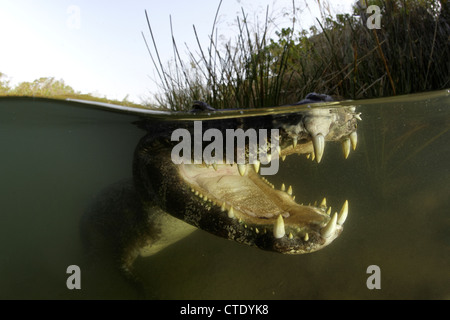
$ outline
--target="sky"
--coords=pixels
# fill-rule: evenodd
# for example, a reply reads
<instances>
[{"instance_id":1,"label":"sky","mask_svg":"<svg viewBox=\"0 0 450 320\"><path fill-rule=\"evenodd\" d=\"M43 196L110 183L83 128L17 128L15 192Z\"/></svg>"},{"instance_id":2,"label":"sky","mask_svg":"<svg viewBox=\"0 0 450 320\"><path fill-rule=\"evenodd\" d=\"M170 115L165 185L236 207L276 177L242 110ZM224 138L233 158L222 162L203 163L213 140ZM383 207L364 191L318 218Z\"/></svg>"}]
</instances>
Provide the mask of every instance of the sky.
<instances>
[{"instance_id":1,"label":"sky","mask_svg":"<svg viewBox=\"0 0 450 320\"><path fill-rule=\"evenodd\" d=\"M145 15L146 9L151 24L161 58L165 64L172 59L173 55L170 21L171 16L174 35L181 52L187 56L186 44L192 50L196 50L197 46L193 30L194 24L202 42L206 46L220 0L214 0L89 0L0 0L0 72L4 73L13 85L25 81L32 81L41 77L51 77L62 80L77 91L120 100L128 96L129 100L139 103L150 99L158 90L156 83L157 77L141 33L150 41L150 36ZM257 16L262 22L268 5L270 16L281 24L290 19L282 16L284 11L292 12L292 0L223 0L220 8L218 28L222 40L233 39L236 34L235 18L242 15L241 8L255 21ZM320 14L316 0L294 0L295 5L299 8L295 17L302 27L308 28ZM333 5L331 13L350 12L354 0L345 0Z\"/></svg>"}]
</instances>

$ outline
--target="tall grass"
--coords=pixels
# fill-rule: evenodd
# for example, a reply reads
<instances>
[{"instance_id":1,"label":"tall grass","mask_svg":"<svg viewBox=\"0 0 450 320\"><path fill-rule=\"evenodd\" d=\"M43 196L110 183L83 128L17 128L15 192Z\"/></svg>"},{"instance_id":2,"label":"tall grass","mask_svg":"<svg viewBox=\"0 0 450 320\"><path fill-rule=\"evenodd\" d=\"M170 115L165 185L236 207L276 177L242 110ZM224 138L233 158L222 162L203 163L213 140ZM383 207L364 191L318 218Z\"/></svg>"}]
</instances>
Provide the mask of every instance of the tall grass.
<instances>
[{"instance_id":1,"label":"tall grass","mask_svg":"<svg viewBox=\"0 0 450 320\"><path fill-rule=\"evenodd\" d=\"M158 74L160 82L161 95L156 96L159 106L175 110L186 109L192 105L193 100L203 100L217 108L268 106L275 104L279 101L285 81L290 81L284 77L286 68L289 47L288 43L275 55L270 52L268 35L269 23L269 12L267 8L263 26L256 32L251 28L247 15L242 9L242 15L237 18L238 37L219 47L217 40L217 16L220 9L219 5L213 25L208 48L202 47L197 32L194 26L194 33L197 40L198 50L196 55L193 51L188 52L190 59L187 63L181 59L176 42L172 36L175 60L171 65L165 66L161 61L150 23L147 18L153 49L151 49L145 37L147 47Z\"/></svg>"},{"instance_id":2,"label":"tall grass","mask_svg":"<svg viewBox=\"0 0 450 320\"><path fill-rule=\"evenodd\" d=\"M236 22L239 35L222 46L217 40L218 31L217 18L220 8L220 3L212 28L209 45L206 49L201 45L195 27L194 31L198 46L198 51L189 50L189 60L185 61L181 58L177 44L172 35L175 61L168 65L161 60L150 23L147 17L151 43L144 37L151 57L159 76L160 94L156 96L158 107L174 110L188 109L194 100L202 100L217 108L248 107L263 107L291 103L302 99L307 93L315 91L349 99L369 98L411 93L446 88L450 86L450 48L449 6L447 0L375 0L368 3L378 5L382 10L381 29L367 29L366 22L367 16L364 9L356 8L353 14L338 15L333 18L329 15L318 21L318 27L313 27L309 30L297 30L294 18L291 26L277 31L273 39L269 31L275 28L267 10L261 28L252 27L246 12L242 11ZM295 17L299 14L293 1L291 17Z\"/></svg>"}]
</instances>

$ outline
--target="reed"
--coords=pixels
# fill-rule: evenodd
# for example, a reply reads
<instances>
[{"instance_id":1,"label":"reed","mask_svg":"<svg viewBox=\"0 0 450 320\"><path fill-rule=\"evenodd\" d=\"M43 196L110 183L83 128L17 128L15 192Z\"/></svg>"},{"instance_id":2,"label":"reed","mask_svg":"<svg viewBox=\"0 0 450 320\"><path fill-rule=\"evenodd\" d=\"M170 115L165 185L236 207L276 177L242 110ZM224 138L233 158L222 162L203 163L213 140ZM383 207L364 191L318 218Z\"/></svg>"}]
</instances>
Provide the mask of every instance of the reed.
<instances>
[{"instance_id":1,"label":"reed","mask_svg":"<svg viewBox=\"0 0 450 320\"><path fill-rule=\"evenodd\" d=\"M238 36L224 45L219 45L217 39L218 31L217 18L220 8L219 4L210 36L210 43L206 49L201 46L197 32L194 28L198 46L197 51L189 51L190 61L182 61L174 36L172 39L175 60L172 64L164 64L159 55L148 16L147 20L150 33L151 45L143 36L159 78L160 93L156 95L157 107L173 110L189 109L194 100L202 100L217 108L247 107L251 108L287 104L300 100L309 92L322 92L339 98L352 99L371 98L450 88L450 45L449 6L447 0L376 0L367 1L366 5L376 4L382 10L381 29L367 29L366 21L371 18L362 7L355 6L352 14L338 15L334 18L324 13L323 20L318 20L318 27L313 27L309 30L297 30L294 18L291 26L277 31L273 37L269 31L275 28L267 10L261 27L256 29L250 23L248 14L243 10L237 20ZM293 1L291 17L297 16L295 1Z\"/></svg>"}]
</instances>

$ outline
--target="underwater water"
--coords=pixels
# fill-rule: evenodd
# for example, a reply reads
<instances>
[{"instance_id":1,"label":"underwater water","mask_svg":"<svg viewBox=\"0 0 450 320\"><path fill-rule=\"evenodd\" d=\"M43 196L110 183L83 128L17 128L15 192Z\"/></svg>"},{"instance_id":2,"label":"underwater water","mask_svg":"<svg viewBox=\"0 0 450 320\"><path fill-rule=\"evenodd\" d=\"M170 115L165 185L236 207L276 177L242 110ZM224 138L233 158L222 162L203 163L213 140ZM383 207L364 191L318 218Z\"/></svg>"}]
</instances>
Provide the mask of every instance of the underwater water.
<instances>
[{"instance_id":1,"label":"underwater water","mask_svg":"<svg viewBox=\"0 0 450 320\"><path fill-rule=\"evenodd\" d=\"M322 161L318 164L298 155L289 156L280 166L279 174L268 179L278 187L283 183L292 185L297 202L318 202L325 196L332 207L338 209L346 198L349 202L349 214L341 235L327 247L317 252L301 255L284 255L242 245L199 230L151 257L137 259L134 266L149 299L450 299L450 168L450 90L430 93L353 102L362 118L358 123L358 146L345 161L339 143L327 143ZM139 294L108 261L92 263L83 254L79 230L81 216L103 189L123 179L131 178L134 148L145 132L132 123L140 118L134 113L113 111L73 102L18 98L1 98L0 107L0 299L135 299ZM66 285L69 265L78 265L81 271L81 289L69 290ZM366 285L371 274L368 267L379 266L379 289L371 289Z\"/></svg>"}]
</instances>

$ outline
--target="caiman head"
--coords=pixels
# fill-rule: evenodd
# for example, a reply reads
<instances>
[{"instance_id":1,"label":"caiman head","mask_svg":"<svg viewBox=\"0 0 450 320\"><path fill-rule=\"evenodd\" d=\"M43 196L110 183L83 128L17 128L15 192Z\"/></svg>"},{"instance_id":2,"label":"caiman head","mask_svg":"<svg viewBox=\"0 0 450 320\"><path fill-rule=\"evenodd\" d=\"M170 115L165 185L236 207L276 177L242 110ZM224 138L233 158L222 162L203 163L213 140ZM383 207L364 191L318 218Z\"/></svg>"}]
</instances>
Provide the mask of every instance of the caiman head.
<instances>
[{"instance_id":1,"label":"caiman head","mask_svg":"<svg viewBox=\"0 0 450 320\"><path fill-rule=\"evenodd\" d=\"M312 103L326 100L328 95L318 99L316 94L300 102L303 106L297 105L267 109L262 113L257 110L237 110L217 111L204 104L196 104L193 113L180 114L178 121L146 121L142 123L149 133L140 141L135 153L134 166L135 184L142 198L154 199L164 211L194 226L218 236L263 249L282 253L295 254L313 252L330 244L342 231L348 212L348 202L344 200L340 212L332 212L325 199L319 204L305 205L297 203L291 186L283 185L278 189L261 174L279 161L293 154L306 154L317 162L321 161L327 141L337 141L342 143L345 159L349 155L350 149L355 149L357 142L356 127L359 116L354 107L339 107L312 105ZM231 129L241 129L247 133L249 128L260 134L265 129L267 133L254 147L248 137L243 145L235 147L231 156L227 152L225 140ZM174 139L173 132L179 128L189 133L191 146L184 163L174 163L173 155L182 140L179 136ZM200 150L203 156L208 151L213 156L220 154L221 158L201 159L195 163L195 152ZM223 137L222 147L217 139L205 134L209 130ZM243 161L237 161L240 150L245 155ZM200 143L195 143L195 137L202 139ZM197 132L201 124L201 133Z\"/></svg>"}]
</instances>

